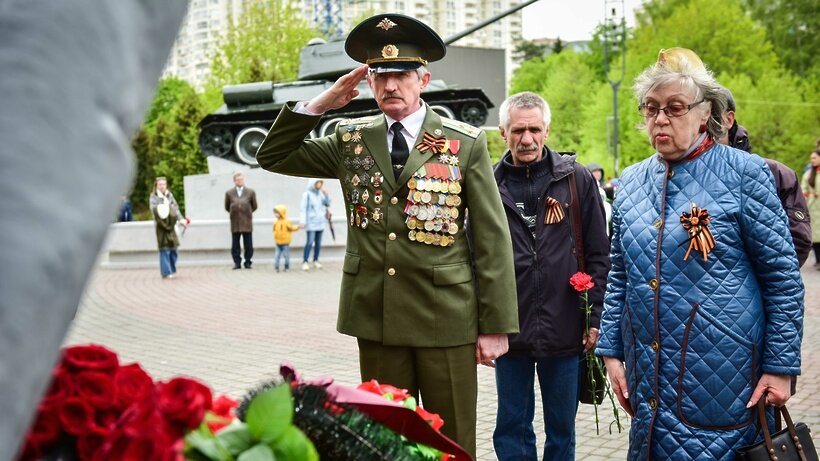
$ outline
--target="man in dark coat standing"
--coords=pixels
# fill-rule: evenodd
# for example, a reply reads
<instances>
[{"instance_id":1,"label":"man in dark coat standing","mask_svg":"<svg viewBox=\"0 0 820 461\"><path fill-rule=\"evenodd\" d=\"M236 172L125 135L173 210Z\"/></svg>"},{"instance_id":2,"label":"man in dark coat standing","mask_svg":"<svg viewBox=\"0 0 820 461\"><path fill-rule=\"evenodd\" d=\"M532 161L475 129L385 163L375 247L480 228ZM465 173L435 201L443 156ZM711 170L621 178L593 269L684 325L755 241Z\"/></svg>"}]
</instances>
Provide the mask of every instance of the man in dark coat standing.
<instances>
[{"instance_id":1,"label":"man in dark coat standing","mask_svg":"<svg viewBox=\"0 0 820 461\"><path fill-rule=\"evenodd\" d=\"M231 253L234 263L233 269L240 269L242 260L240 256L240 237L242 238L244 249L244 266L247 270L252 268L253 245L252 239L253 223L252 213L258 208L254 190L245 186L243 173L236 173L233 177L235 187L228 190L225 195L225 209L230 215L232 239Z\"/></svg>"},{"instance_id":2,"label":"man in dark coat standing","mask_svg":"<svg viewBox=\"0 0 820 461\"><path fill-rule=\"evenodd\" d=\"M609 243L602 199L598 183L587 168L576 162L574 155L557 153L544 145L549 133L550 109L542 97L530 92L522 92L509 97L500 107L500 132L509 148L494 170L512 240L515 265L520 334L509 335L509 353L496 359L496 375L498 410L493 442L498 460L538 459L533 423L534 409L534 375L539 378L545 422L546 442L543 452L543 460L574 460L575 419L579 397L579 362L584 351L593 349L597 341L606 277L609 267ZM588 301L593 307L590 319L586 319L582 301L569 280L578 271L589 273L595 285L588 292Z\"/></svg>"}]
</instances>

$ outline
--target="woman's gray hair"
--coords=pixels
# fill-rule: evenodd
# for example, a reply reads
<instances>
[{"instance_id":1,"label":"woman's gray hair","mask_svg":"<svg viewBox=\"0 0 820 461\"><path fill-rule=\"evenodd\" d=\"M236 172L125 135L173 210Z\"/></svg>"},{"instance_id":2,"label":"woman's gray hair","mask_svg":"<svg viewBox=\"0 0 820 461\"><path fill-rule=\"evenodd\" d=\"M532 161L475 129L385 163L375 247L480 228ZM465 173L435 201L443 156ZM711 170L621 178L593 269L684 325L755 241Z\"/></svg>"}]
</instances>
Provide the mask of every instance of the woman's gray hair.
<instances>
[{"instance_id":1,"label":"woman's gray hair","mask_svg":"<svg viewBox=\"0 0 820 461\"><path fill-rule=\"evenodd\" d=\"M551 112L549 106L545 100L536 93L525 91L513 95L507 98L501 105L499 109L499 118L500 124L505 130L509 128L510 118L510 113L512 109L526 109L537 108L541 110L545 126L549 126L551 119Z\"/></svg>"},{"instance_id":2,"label":"woman's gray hair","mask_svg":"<svg viewBox=\"0 0 820 461\"><path fill-rule=\"evenodd\" d=\"M722 86L715 79L711 71L707 69L696 55L687 49L688 53L676 54L670 59L663 59L664 51L662 49L659 61L648 68L635 79L633 90L640 104L642 104L647 94L654 89L673 83L678 83L695 91L695 98L693 102L704 100L709 104L709 108L702 104L691 109L703 112L707 110L711 111L706 127L706 131L713 140L718 140L726 133L723 124L723 116L727 109L727 98ZM645 120L640 128L645 129ZM673 49L668 52L682 49Z\"/></svg>"}]
</instances>

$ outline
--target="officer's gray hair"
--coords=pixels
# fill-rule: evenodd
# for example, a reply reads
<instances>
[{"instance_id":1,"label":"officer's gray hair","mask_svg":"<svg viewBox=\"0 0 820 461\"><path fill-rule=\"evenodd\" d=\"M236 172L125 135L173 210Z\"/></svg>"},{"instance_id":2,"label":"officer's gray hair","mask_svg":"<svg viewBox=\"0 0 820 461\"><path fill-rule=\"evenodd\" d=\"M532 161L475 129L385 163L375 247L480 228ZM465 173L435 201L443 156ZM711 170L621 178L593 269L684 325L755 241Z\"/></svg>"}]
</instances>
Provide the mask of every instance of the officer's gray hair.
<instances>
[{"instance_id":1,"label":"officer's gray hair","mask_svg":"<svg viewBox=\"0 0 820 461\"><path fill-rule=\"evenodd\" d=\"M704 113L710 110L710 115L706 125L706 130L712 139L718 140L726 133L723 124L723 116L727 108L727 96L722 87L716 80L711 72L700 64L684 62L678 69L672 69L667 66L654 64L639 75L635 80L633 91L641 105L650 91L670 84L679 83L682 87L692 89L695 93L693 103L702 99L706 102L690 109ZM638 127L646 129L645 121Z\"/></svg>"},{"instance_id":2,"label":"officer's gray hair","mask_svg":"<svg viewBox=\"0 0 820 461\"><path fill-rule=\"evenodd\" d=\"M543 117L545 127L549 127L551 120L551 112L548 103L540 96L534 92L525 91L513 95L507 98L500 106L499 113L500 126L506 130L509 128L510 118L510 112L514 109L527 109L536 108L541 110Z\"/></svg>"}]
</instances>

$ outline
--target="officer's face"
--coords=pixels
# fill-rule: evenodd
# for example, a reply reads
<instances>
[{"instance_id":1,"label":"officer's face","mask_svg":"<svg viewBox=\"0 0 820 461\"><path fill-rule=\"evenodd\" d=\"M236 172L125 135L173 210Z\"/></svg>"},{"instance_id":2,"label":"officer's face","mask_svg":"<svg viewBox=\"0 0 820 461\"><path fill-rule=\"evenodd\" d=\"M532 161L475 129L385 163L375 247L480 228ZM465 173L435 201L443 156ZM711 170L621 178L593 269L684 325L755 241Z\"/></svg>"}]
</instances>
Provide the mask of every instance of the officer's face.
<instances>
[{"instance_id":1,"label":"officer's face","mask_svg":"<svg viewBox=\"0 0 820 461\"><path fill-rule=\"evenodd\" d=\"M514 165L526 165L541 160L544 144L549 134L549 127L545 124L543 115L539 108L511 108L508 127L499 126L500 132L511 152Z\"/></svg>"},{"instance_id":2,"label":"officer's face","mask_svg":"<svg viewBox=\"0 0 820 461\"><path fill-rule=\"evenodd\" d=\"M401 72L372 73L368 75L368 82L382 112L394 119L400 121L420 108L420 94L429 82L431 73L427 72L420 78L416 70Z\"/></svg>"}]
</instances>

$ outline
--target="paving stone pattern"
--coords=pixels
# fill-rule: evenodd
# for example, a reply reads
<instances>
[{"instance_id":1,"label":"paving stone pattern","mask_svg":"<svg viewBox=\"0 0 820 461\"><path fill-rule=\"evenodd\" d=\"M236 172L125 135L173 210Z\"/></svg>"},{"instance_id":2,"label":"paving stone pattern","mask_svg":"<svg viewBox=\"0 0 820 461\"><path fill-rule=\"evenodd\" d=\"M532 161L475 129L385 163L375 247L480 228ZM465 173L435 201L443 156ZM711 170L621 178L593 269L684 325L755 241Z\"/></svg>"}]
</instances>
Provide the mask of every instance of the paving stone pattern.
<instances>
[{"instance_id":1,"label":"paving stone pattern","mask_svg":"<svg viewBox=\"0 0 820 461\"><path fill-rule=\"evenodd\" d=\"M232 270L229 260L224 266L182 266L176 279L161 279L158 269L99 269L93 276L65 344L100 343L118 352L124 362L138 361L157 380L179 375L192 376L205 382L217 392L237 397L260 382L278 376L279 363L290 360L304 377L328 375L344 385L356 385L359 381L356 339L336 333L335 326L341 267L340 262L329 262L323 269L302 272L296 258L291 272L274 273L272 264L261 261L251 270ZM820 310L820 272L807 264L802 273L807 290L803 348L803 373L798 382L798 393L790 402L793 418L805 422L817 432L820 428ZM628 438L628 421L623 432L610 434L608 425L612 418L612 407L599 407L601 434L596 436L594 407L581 404L577 419L577 460L625 460ZM496 394L492 369L480 366L478 416L478 461L496 460L492 445L492 432L495 425ZM540 405L536 405L536 434L543 426ZM539 444L543 443L543 432L538 437Z\"/></svg>"}]
</instances>

